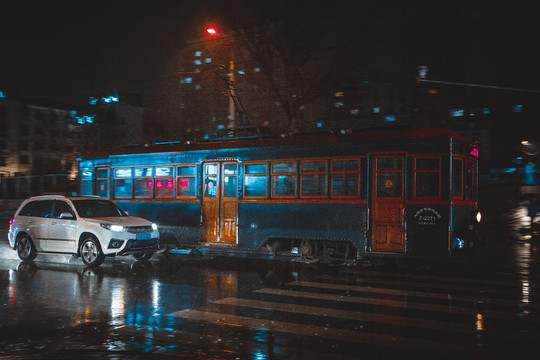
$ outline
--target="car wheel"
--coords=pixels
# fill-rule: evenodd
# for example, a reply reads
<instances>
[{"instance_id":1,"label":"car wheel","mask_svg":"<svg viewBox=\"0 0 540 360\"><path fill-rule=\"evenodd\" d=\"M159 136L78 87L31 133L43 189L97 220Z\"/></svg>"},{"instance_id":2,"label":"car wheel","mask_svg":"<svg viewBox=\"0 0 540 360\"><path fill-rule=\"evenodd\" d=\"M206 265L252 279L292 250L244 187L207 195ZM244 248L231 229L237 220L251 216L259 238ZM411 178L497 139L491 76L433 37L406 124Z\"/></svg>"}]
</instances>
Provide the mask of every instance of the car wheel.
<instances>
[{"instance_id":1,"label":"car wheel","mask_svg":"<svg viewBox=\"0 0 540 360\"><path fill-rule=\"evenodd\" d=\"M85 239L81 242L80 251L80 255L84 263L88 266L98 266L103 263L105 257L103 253L97 240L93 236L89 236L84 238Z\"/></svg>"},{"instance_id":2,"label":"car wheel","mask_svg":"<svg viewBox=\"0 0 540 360\"><path fill-rule=\"evenodd\" d=\"M145 253L134 253L133 256L137 261L146 261L150 259L153 255L153 252L149 252Z\"/></svg>"},{"instance_id":3,"label":"car wheel","mask_svg":"<svg viewBox=\"0 0 540 360\"><path fill-rule=\"evenodd\" d=\"M34 260L37 255L36 249L31 238L27 235L25 233L19 240L17 246L17 253L20 259L24 261L30 261Z\"/></svg>"}]
</instances>

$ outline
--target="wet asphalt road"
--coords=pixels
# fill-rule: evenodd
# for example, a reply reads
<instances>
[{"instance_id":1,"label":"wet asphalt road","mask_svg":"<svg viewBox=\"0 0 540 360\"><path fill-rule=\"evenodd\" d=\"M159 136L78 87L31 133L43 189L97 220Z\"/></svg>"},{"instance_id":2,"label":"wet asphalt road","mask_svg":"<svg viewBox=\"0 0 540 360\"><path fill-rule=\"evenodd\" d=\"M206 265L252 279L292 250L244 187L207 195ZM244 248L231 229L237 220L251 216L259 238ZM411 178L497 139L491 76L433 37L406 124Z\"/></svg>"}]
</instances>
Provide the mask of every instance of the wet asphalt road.
<instances>
[{"instance_id":1,"label":"wet asphalt road","mask_svg":"<svg viewBox=\"0 0 540 360\"><path fill-rule=\"evenodd\" d=\"M241 259L217 259L156 255L147 263L135 263L131 257L110 258L97 270L86 268L80 260L67 256L39 256L32 264L21 263L14 252L8 248L5 236L6 220L0 223L0 359L56 359L79 358L122 359L168 358L207 359L276 359L455 358L478 359L509 358L537 358L537 341L540 337L540 266L539 261L540 231L529 231L524 203L515 202L509 207L490 206L484 211L486 235L491 239L487 247L473 254L459 254L448 263L428 269L404 269L391 264L377 264L372 267L317 265Z\"/></svg>"}]
</instances>

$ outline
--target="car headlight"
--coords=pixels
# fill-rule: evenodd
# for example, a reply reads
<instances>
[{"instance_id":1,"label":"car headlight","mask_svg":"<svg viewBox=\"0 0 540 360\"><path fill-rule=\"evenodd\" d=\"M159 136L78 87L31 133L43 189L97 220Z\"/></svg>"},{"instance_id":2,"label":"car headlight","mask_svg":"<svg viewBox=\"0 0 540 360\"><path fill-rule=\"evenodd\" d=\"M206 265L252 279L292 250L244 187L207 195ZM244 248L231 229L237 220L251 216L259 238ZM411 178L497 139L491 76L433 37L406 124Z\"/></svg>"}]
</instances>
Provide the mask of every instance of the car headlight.
<instances>
[{"instance_id":1,"label":"car headlight","mask_svg":"<svg viewBox=\"0 0 540 360\"><path fill-rule=\"evenodd\" d=\"M124 226L112 224L100 224L100 226L106 229L117 232L122 232L126 230Z\"/></svg>"},{"instance_id":2,"label":"car headlight","mask_svg":"<svg viewBox=\"0 0 540 360\"><path fill-rule=\"evenodd\" d=\"M479 210L476 215L476 219L477 223L480 223L482 218L481 212Z\"/></svg>"},{"instance_id":3,"label":"car headlight","mask_svg":"<svg viewBox=\"0 0 540 360\"><path fill-rule=\"evenodd\" d=\"M156 224L154 223L153 222L151 226L153 230L157 230L158 228Z\"/></svg>"}]
</instances>

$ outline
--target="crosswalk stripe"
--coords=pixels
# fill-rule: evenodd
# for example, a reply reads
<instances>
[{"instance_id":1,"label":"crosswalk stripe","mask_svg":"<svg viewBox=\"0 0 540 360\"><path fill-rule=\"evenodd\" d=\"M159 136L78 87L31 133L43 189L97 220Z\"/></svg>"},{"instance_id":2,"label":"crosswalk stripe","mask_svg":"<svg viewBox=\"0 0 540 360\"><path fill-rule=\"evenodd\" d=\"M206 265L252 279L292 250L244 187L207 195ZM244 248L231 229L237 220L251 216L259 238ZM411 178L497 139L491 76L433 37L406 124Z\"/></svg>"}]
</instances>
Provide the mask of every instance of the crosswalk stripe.
<instances>
[{"instance_id":1,"label":"crosswalk stripe","mask_svg":"<svg viewBox=\"0 0 540 360\"><path fill-rule=\"evenodd\" d=\"M507 278L508 273L502 273L497 276L493 273L489 273L489 278L480 278L472 276L467 278L463 277L456 277L439 275L408 273L389 272L370 270L343 269L339 273L338 278L350 277L351 276L360 276L364 277L377 276L391 278L423 279L451 282L464 283L469 283L477 285L483 284L506 286L515 286L516 282L529 279L540 279L540 275L531 274L515 276L511 278ZM493 278L499 278L501 277L505 278L505 280L493 280Z\"/></svg>"},{"instance_id":2,"label":"crosswalk stripe","mask_svg":"<svg viewBox=\"0 0 540 360\"><path fill-rule=\"evenodd\" d=\"M491 284L480 282L471 282L455 280L456 281L447 282L437 277L422 277L418 278L404 277L390 278L390 279L365 276L353 278L349 278L337 275L322 275L316 277L316 280L343 281L353 281L359 283L365 282L370 283L382 283L390 285L395 285L417 287L421 286L430 288L431 289L448 289L479 292L479 289L499 294L507 294L511 295L520 294L522 287L522 282Z\"/></svg>"},{"instance_id":3,"label":"crosswalk stripe","mask_svg":"<svg viewBox=\"0 0 540 360\"><path fill-rule=\"evenodd\" d=\"M382 323L390 325L421 328L480 335L484 331L478 329L478 325L473 323L469 325L463 325L447 322L390 315L328 308L285 303L272 302L250 299L230 297L213 302L220 305L226 305L284 312L325 317L377 323ZM516 340L533 341L537 340L539 334L531 334L527 333L510 331L505 329L490 327L489 331L489 335L507 339L511 338Z\"/></svg>"},{"instance_id":4,"label":"crosswalk stripe","mask_svg":"<svg viewBox=\"0 0 540 360\"><path fill-rule=\"evenodd\" d=\"M471 308L449 305L438 305L412 302L408 299L398 300L392 300L376 298L371 298L355 296L350 296L330 294L306 292L280 289L262 288L264 289L255 290L256 293L285 296L334 301L383 306L441 312L461 314L471 314L476 316L479 314L483 316L487 315L495 317L510 319L531 320L536 322L540 322L539 317L528 315L520 317L518 314L511 314L503 312L488 310Z\"/></svg>"},{"instance_id":5,"label":"crosswalk stripe","mask_svg":"<svg viewBox=\"0 0 540 360\"><path fill-rule=\"evenodd\" d=\"M290 286L296 286L318 288L336 290L375 293L380 293L392 295L408 296L412 296L435 299L443 299L452 301L464 301L473 302L475 305L485 303L508 306L515 306L521 302L516 300L512 300L492 298L485 296L466 295L443 293L429 292L413 290L394 289L390 289L356 285L346 285L327 283L300 281L296 281L286 284ZM533 308L538 308L540 304L523 302L524 307Z\"/></svg>"},{"instance_id":6,"label":"crosswalk stripe","mask_svg":"<svg viewBox=\"0 0 540 360\"><path fill-rule=\"evenodd\" d=\"M374 333L360 332L344 329L329 328L313 325L308 325L286 322L261 319L235 315L217 313L209 311L189 310L183 310L173 314L177 317L192 321L196 321L220 325L243 326L255 329L265 329L271 331L277 331L297 335L314 337L347 342L360 343L394 348L413 351L420 351L430 353L448 355L461 355L475 349L453 344L436 342ZM485 349L481 349L483 354L490 351Z\"/></svg>"}]
</instances>

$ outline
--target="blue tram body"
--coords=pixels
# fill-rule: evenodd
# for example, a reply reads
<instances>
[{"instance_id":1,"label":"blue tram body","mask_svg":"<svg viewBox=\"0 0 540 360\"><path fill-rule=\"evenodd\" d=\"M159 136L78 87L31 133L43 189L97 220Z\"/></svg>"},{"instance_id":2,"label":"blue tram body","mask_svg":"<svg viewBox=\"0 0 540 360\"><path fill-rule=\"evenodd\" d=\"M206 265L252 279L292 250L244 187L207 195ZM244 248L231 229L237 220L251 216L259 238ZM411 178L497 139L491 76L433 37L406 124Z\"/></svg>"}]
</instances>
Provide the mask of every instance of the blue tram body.
<instances>
[{"instance_id":1,"label":"blue tram body","mask_svg":"<svg viewBox=\"0 0 540 360\"><path fill-rule=\"evenodd\" d=\"M277 253L302 258L307 261L317 261L324 257L354 260L366 257L401 258L423 260L445 259L456 249L472 247L480 241L476 231L477 197L477 160L473 145L462 135L443 129L392 129L343 134L318 134L271 138L228 139L206 142L147 146L98 151L80 160L80 194L111 198L127 212L150 219L158 224L163 243L173 251L188 250L226 254L273 255Z\"/></svg>"}]
</instances>

